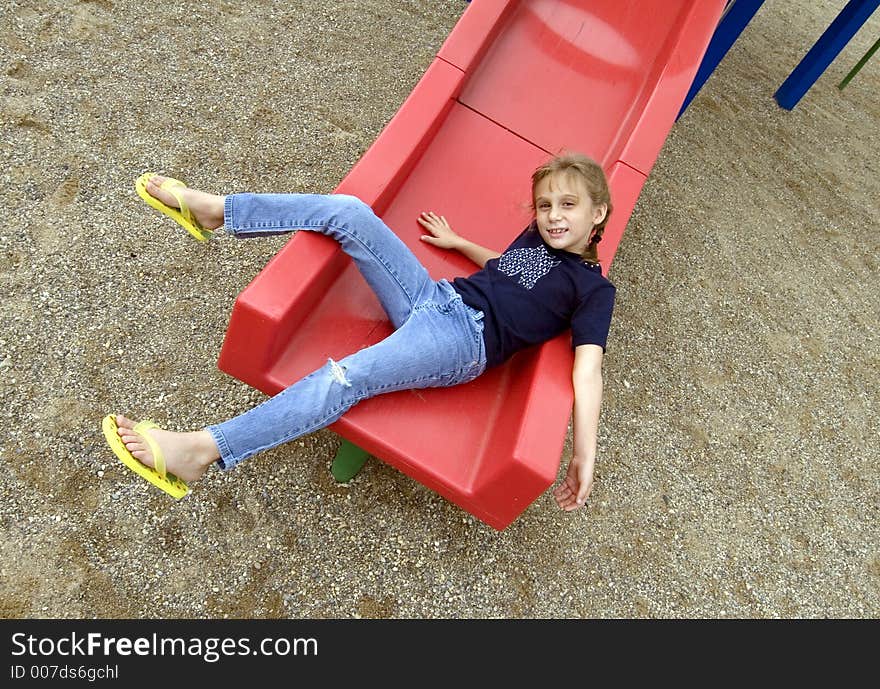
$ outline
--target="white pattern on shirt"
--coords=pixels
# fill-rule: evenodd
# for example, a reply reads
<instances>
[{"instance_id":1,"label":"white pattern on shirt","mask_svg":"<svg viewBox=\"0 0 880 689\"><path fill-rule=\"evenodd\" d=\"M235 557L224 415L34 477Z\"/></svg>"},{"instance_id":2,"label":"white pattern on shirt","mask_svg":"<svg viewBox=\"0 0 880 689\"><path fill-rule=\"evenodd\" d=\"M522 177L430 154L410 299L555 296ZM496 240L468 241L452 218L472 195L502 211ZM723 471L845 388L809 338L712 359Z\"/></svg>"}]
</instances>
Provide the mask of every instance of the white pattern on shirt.
<instances>
[{"instance_id":1,"label":"white pattern on shirt","mask_svg":"<svg viewBox=\"0 0 880 689\"><path fill-rule=\"evenodd\" d=\"M518 281L521 286L528 290L532 289L540 278L544 276L554 267L562 263L550 254L543 245L538 247L513 249L503 253L498 262L498 270L510 277L519 276Z\"/></svg>"}]
</instances>

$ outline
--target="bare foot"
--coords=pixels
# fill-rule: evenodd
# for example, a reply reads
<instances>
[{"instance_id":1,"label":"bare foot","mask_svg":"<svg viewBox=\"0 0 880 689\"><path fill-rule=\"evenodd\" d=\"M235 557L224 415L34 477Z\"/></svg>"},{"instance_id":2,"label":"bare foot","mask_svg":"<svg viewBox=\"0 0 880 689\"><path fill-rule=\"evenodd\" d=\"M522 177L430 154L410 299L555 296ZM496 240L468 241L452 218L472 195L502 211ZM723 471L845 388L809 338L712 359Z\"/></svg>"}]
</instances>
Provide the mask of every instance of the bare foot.
<instances>
[{"instance_id":1,"label":"bare foot","mask_svg":"<svg viewBox=\"0 0 880 689\"><path fill-rule=\"evenodd\" d=\"M150 429L146 431L159 446L165 459L166 471L175 475L187 483L198 480L205 474L210 465L220 457L219 449L208 431L201 431L185 433L177 433L160 429ZM151 449L134 430L135 422L121 415L116 415L118 434L127 448L137 460L150 467L155 467Z\"/></svg>"},{"instance_id":2,"label":"bare foot","mask_svg":"<svg viewBox=\"0 0 880 689\"><path fill-rule=\"evenodd\" d=\"M197 223L202 227L213 231L224 224L224 197L185 187L175 187L175 191L182 196ZM160 187L168 178L158 175L154 175L147 181L146 189L149 194L172 208L179 208L180 205L174 195Z\"/></svg>"}]
</instances>

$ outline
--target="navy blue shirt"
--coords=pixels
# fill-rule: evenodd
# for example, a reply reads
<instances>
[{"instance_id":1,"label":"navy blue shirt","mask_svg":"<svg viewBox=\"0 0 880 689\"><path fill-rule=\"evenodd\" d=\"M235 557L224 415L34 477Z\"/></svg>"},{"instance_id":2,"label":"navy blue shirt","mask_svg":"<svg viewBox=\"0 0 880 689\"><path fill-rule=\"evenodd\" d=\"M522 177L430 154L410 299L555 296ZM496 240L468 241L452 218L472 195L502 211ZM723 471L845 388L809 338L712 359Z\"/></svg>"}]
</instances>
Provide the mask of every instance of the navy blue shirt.
<instances>
[{"instance_id":1,"label":"navy blue shirt","mask_svg":"<svg viewBox=\"0 0 880 689\"><path fill-rule=\"evenodd\" d=\"M534 223L517 237L499 258L489 260L481 270L466 278L457 278L451 283L467 305L484 312L484 336L488 368L498 365L521 349L548 341L569 328L572 332L572 348L584 344L596 344L605 349L614 302L615 286L602 275L600 266L586 263L577 254L551 248L543 241Z\"/></svg>"}]
</instances>

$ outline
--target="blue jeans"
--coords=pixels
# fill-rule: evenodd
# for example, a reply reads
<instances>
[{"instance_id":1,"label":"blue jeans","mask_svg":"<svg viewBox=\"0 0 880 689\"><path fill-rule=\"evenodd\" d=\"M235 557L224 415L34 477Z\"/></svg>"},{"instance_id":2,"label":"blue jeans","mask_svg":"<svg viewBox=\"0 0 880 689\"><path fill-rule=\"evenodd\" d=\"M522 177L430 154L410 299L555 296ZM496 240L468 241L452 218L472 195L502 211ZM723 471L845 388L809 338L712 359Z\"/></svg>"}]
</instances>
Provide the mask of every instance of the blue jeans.
<instances>
[{"instance_id":1,"label":"blue jeans","mask_svg":"<svg viewBox=\"0 0 880 689\"><path fill-rule=\"evenodd\" d=\"M486 359L483 338L483 312L467 306L447 280L434 281L408 248L362 201L350 195L238 194L225 197L225 229L241 238L290 232L297 229L320 232L334 238L352 259L378 298L396 330L384 340L336 362L329 358L325 365L258 406L230 420L207 428L220 450L219 467L228 470L252 455L332 424L356 403L380 394L407 389L449 386L471 381L485 371Z\"/></svg>"}]
</instances>

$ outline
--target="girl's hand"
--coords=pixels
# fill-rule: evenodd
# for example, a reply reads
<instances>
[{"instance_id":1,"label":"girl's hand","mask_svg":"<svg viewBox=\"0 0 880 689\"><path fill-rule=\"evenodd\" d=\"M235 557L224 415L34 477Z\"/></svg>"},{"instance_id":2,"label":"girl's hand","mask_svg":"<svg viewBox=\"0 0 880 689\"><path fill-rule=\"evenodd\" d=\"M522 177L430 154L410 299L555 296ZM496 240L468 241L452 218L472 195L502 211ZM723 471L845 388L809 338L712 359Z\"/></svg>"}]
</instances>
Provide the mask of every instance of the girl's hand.
<instances>
[{"instance_id":1,"label":"girl's hand","mask_svg":"<svg viewBox=\"0 0 880 689\"><path fill-rule=\"evenodd\" d=\"M431 235L422 235L421 240L438 247L445 249L457 249L462 242L462 238L454 232L445 217L436 215L434 212L423 212L418 219L419 224L426 228Z\"/></svg>"},{"instance_id":2,"label":"girl's hand","mask_svg":"<svg viewBox=\"0 0 880 689\"><path fill-rule=\"evenodd\" d=\"M563 481L554 491L554 496L560 508L570 512L583 506L593 487L594 460L583 460L577 457L573 457L569 464L567 472Z\"/></svg>"}]
</instances>

